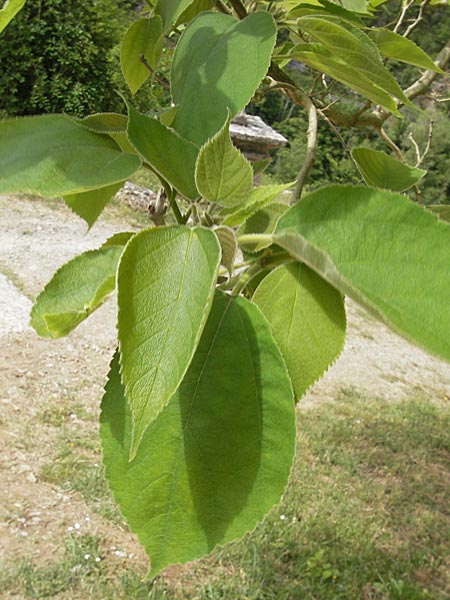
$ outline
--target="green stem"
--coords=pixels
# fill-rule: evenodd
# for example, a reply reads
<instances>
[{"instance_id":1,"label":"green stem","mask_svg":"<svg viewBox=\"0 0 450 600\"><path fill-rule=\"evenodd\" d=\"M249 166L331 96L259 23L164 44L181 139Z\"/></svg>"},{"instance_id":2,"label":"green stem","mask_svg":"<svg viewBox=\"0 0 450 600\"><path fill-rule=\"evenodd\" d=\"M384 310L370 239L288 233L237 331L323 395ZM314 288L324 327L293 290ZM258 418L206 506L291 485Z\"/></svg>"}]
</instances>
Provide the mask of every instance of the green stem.
<instances>
[{"instance_id":1,"label":"green stem","mask_svg":"<svg viewBox=\"0 0 450 600\"><path fill-rule=\"evenodd\" d=\"M263 270L263 269L259 263L259 261L248 268L239 278L236 284L232 290L232 296L238 296L244 289L248 284L257 274Z\"/></svg>"},{"instance_id":2,"label":"green stem","mask_svg":"<svg viewBox=\"0 0 450 600\"><path fill-rule=\"evenodd\" d=\"M178 224L184 224L187 222L181 213L181 212L176 201L176 191L171 189L167 195L168 200L175 217Z\"/></svg>"},{"instance_id":3,"label":"green stem","mask_svg":"<svg viewBox=\"0 0 450 600\"><path fill-rule=\"evenodd\" d=\"M270 234L242 234L244 235L238 236L237 240L240 245L248 243L269 243L269 244L273 242L273 236Z\"/></svg>"}]
</instances>

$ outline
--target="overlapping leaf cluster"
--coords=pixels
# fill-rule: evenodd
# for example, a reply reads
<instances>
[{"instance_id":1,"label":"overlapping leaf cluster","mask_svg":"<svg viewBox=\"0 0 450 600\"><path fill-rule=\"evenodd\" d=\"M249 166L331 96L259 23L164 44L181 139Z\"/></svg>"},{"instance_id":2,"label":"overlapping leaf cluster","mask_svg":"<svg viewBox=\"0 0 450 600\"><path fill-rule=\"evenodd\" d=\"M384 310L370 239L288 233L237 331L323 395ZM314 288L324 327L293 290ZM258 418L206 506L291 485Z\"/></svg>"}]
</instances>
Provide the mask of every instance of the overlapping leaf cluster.
<instances>
[{"instance_id":1,"label":"overlapping leaf cluster","mask_svg":"<svg viewBox=\"0 0 450 600\"><path fill-rule=\"evenodd\" d=\"M411 104L381 60L390 56L430 69L430 59L401 36L382 30L363 31L362 21L370 8L364 0L348 0L340 6L326 0L278 3L276 16L289 31L289 40L276 48L277 24L265 3L255 13L238 14L211 11L211 2L161 0L125 34L121 55L123 72L133 94L157 68L165 35L176 41L170 83L174 107L160 115L141 114L128 104L127 115L97 114L80 121L57 115L0 122L0 192L28 192L60 197L91 226L112 194L141 164L158 175L177 223L113 236L99 249L82 254L60 268L36 300L30 321L40 336L55 337L68 334L117 288L118 342L102 404L101 429L106 476L122 512L151 557L152 576L169 563L190 561L249 531L283 495L292 463L295 443L295 402L341 353L345 331L344 294L350 296L399 333L450 361L449 226L404 197L380 187L401 191L416 183L424 174L382 154L356 148L353 155L370 187L327 186L291 207L278 196L293 185L253 187L253 166L232 144L229 133L230 119L245 107L268 72L294 58L330 76L392 113L398 113L400 104Z\"/></svg>"}]
</instances>

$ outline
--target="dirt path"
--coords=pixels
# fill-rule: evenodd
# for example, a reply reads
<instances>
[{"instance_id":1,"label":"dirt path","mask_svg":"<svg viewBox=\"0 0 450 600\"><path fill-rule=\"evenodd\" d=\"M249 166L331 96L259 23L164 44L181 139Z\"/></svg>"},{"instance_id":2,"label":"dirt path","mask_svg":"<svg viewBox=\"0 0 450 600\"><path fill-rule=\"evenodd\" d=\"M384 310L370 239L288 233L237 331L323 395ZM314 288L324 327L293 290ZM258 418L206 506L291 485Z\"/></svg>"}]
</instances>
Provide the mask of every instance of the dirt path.
<instances>
[{"instance_id":1,"label":"dirt path","mask_svg":"<svg viewBox=\"0 0 450 600\"><path fill-rule=\"evenodd\" d=\"M116 343L114 302L107 303L68 337L54 341L40 340L28 326L28 315L31 301L57 268L73 256L87 249L97 247L114 232L131 227L125 221L125 212L111 211L87 233L84 224L60 203L0 197L0 470L0 558L9 559L15 556L31 557L38 563L47 561L62 551L60 541L69 532L94 533L102 538L103 560L117 561L133 559L140 562L144 560L133 538L120 524L116 525L95 512L78 492L64 493L58 485L50 483L42 477L43 468L53 459L63 434L79 436L81 432L95 432L100 398L110 359ZM393 400L416 394L430 395L445 402L450 400L450 367L396 337L353 305L349 304L348 336L344 352L337 362L305 397L301 405L306 409L323 400L330 400L349 390ZM117 547L121 553L117 559Z\"/></svg>"}]
</instances>

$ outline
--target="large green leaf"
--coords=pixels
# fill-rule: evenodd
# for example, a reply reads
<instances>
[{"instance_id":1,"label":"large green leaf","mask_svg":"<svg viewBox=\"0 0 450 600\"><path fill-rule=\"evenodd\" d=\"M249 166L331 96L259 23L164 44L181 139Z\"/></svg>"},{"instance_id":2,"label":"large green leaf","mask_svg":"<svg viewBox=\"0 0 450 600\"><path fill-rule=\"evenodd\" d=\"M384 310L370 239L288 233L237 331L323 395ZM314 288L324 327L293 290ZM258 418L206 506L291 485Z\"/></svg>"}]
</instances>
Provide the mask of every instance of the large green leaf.
<instances>
[{"instance_id":1,"label":"large green leaf","mask_svg":"<svg viewBox=\"0 0 450 600\"><path fill-rule=\"evenodd\" d=\"M197 160L195 174L195 181L200 194L210 202L214 202L226 207L234 207L241 204L247 199L252 185L253 173L250 163L238 149L233 145L229 133L230 118L228 117L222 129L201 147Z\"/></svg>"},{"instance_id":2,"label":"large green leaf","mask_svg":"<svg viewBox=\"0 0 450 600\"><path fill-rule=\"evenodd\" d=\"M151 577L169 564L190 561L208 553L218 544L224 544L252 530L272 506L280 501L290 472L295 446L295 415L291 386L284 363L266 322L257 307L242 298L234 299L217 291L211 312L194 359L178 391L147 431L138 450L135 460L128 462L131 440L131 417L119 376L117 357L113 362L103 402L100 426L107 480L124 516L151 558Z\"/></svg>"},{"instance_id":3,"label":"large green leaf","mask_svg":"<svg viewBox=\"0 0 450 600\"><path fill-rule=\"evenodd\" d=\"M287 250L298 260L306 263L342 292L349 295L403 336L450 361L450 302L450 227L419 206L398 194L364 187L330 186L312 193L292 208L280 219L274 234L274 241Z\"/></svg>"},{"instance_id":4,"label":"large green leaf","mask_svg":"<svg viewBox=\"0 0 450 600\"><path fill-rule=\"evenodd\" d=\"M57 338L66 335L100 306L114 289L117 266L125 243L117 238L112 240L113 244L107 242L102 248L86 252L74 258L57 270L49 282L38 296L32 308L30 324L41 337Z\"/></svg>"},{"instance_id":5,"label":"large green leaf","mask_svg":"<svg viewBox=\"0 0 450 600\"><path fill-rule=\"evenodd\" d=\"M270 58L275 42L276 28L270 13L261 11L253 13L241 21L237 21L231 16L219 13L207 12L200 13L188 26L182 35L177 45L172 65L171 86L174 103L179 105L173 126L184 137L201 145L221 128L230 110L232 116L245 107L267 71L270 63Z\"/></svg>"},{"instance_id":6,"label":"large green leaf","mask_svg":"<svg viewBox=\"0 0 450 600\"><path fill-rule=\"evenodd\" d=\"M125 35L121 47L120 56L120 60L122 72L132 94L135 94L150 75L149 67L155 71L158 64L162 50L163 30L163 23L161 17L158 15L150 19L144 18L135 22L130 26ZM148 67L144 64L142 58L146 61Z\"/></svg>"},{"instance_id":7,"label":"large green leaf","mask_svg":"<svg viewBox=\"0 0 450 600\"><path fill-rule=\"evenodd\" d=\"M95 222L108 202L117 192L125 182L119 182L112 185L81 193L63 196L65 204L70 207L72 211L86 221L90 229Z\"/></svg>"},{"instance_id":8,"label":"large green leaf","mask_svg":"<svg viewBox=\"0 0 450 600\"><path fill-rule=\"evenodd\" d=\"M350 30L346 24L340 23L338 19L326 18L318 16L305 16L298 20L299 28L310 35L314 41L324 46L335 60L342 63L351 68L358 74L369 80L373 85L406 104L411 104L410 100L406 97L398 84L383 64L373 47L373 42L359 30ZM334 77L333 73L328 73Z\"/></svg>"},{"instance_id":9,"label":"large green leaf","mask_svg":"<svg viewBox=\"0 0 450 600\"><path fill-rule=\"evenodd\" d=\"M157 14L161 16L164 26L164 33L169 32L172 26L176 24L180 16L187 10L194 0L158 0L156 7Z\"/></svg>"},{"instance_id":10,"label":"large green leaf","mask_svg":"<svg viewBox=\"0 0 450 600\"><path fill-rule=\"evenodd\" d=\"M342 294L304 264L294 262L279 267L266 276L257 288L253 298L254 303L258 305L269 323L275 339L284 357L293 386L296 399L300 399L308 387L317 380L341 352L344 344L346 319Z\"/></svg>"},{"instance_id":11,"label":"large green leaf","mask_svg":"<svg viewBox=\"0 0 450 600\"><path fill-rule=\"evenodd\" d=\"M392 31L382 28L374 28L367 33L375 43L383 56L394 59L425 69L430 69L442 74L443 72L423 50L412 41Z\"/></svg>"},{"instance_id":12,"label":"large green leaf","mask_svg":"<svg viewBox=\"0 0 450 600\"><path fill-rule=\"evenodd\" d=\"M189 229L184 226L150 228L136 235L127 246L120 263L118 277L118 328L122 367L122 376L133 417L133 439L131 449L131 459L135 455L145 430L164 407L179 385L188 367L196 348L210 309L220 261L220 247L217 239L212 231L202 228Z\"/></svg>"},{"instance_id":13,"label":"large green leaf","mask_svg":"<svg viewBox=\"0 0 450 600\"><path fill-rule=\"evenodd\" d=\"M366 183L371 186L388 189L399 192L407 190L418 182L427 173L423 169L411 167L393 158L382 151L378 151L366 148L356 148L352 150L352 155Z\"/></svg>"},{"instance_id":14,"label":"large green leaf","mask_svg":"<svg viewBox=\"0 0 450 600\"><path fill-rule=\"evenodd\" d=\"M141 163L139 158L135 155L123 153L117 145L109 136L93 133L81 124L65 116L59 115L52 115L7 120L0 123L0 193L34 193L50 197L77 193L123 181L132 175Z\"/></svg>"},{"instance_id":15,"label":"large green leaf","mask_svg":"<svg viewBox=\"0 0 450 600\"><path fill-rule=\"evenodd\" d=\"M0 33L14 17L22 8L27 0L6 0L3 6L0 10Z\"/></svg>"},{"instance_id":16,"label":"large green leaf","mask_svg":"<svg viewBox=\"0 0 450 600\"><path fill-rule=\"evenodd\" d=\"M138 112L130 105L128 107L129 113L128 136L130 141L145 161L149 163L153 169L175 188L180 193L190 199L196 199L199 195L196 188L194 175L198 149L195 145L181 137L174 131L156 119L149 117Z\"/></svg>"},{"instance_id":17,"label":"large green leaf","mask_svg":"<svg viewBox=\"0 0 450 600\"><path fill-rule=\"evenodd\" d=\"M272 202L278 196L284 191L288 189L294 185L294 181L286 184L277 184L266 186L260 186L252 189L246 202L241 206L236 209L231 209L227 208L223 210L221 214L225 216L224 223L225 225L232 226L239 225L249 217Z\"/></svg>"}]
</instances>

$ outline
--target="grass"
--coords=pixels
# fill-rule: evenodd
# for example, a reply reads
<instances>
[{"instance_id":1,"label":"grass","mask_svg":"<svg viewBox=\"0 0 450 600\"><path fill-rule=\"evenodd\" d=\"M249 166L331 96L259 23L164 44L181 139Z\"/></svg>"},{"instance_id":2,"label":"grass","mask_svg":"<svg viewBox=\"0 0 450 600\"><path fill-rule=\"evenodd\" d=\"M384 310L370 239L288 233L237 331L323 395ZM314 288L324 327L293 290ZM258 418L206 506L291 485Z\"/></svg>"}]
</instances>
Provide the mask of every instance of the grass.
<instances>
[{"instance_id":1,"label":"grass","mask_svg":"<svg viewBox=\"0 0 450 600\"><path fill-rule=\"evenodd\" d=\"M46 590L68 590L60 598L126 598L132 600L168 599L181 600L279 600L427 600L443 600L449 597L450 519L448 497L450 478L450 407L420 396L395 404L359 396L355 389L343 389L335 402L299 411L299 429L297 457L287 492L281 504L250 534L240 541L214 552L211 557L160 576L151 583L145 583L130 564L107 574L105 565L86 565L78 560L82 551L92 555L102 549L67 550L64 559L44 570L33 567L31 563L9 566L0 582L5 590L19 590L25 598L48 597ZM82 461L83 449L75 447L70 453L56 457L52 472L59 485L68 484L90 498L104 499L108 493L90 464ZM20 569L20 582L12 577L11 570Z\"/></svg>"}]
</instances>

